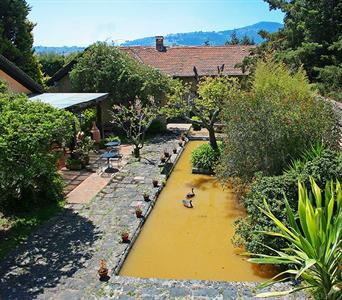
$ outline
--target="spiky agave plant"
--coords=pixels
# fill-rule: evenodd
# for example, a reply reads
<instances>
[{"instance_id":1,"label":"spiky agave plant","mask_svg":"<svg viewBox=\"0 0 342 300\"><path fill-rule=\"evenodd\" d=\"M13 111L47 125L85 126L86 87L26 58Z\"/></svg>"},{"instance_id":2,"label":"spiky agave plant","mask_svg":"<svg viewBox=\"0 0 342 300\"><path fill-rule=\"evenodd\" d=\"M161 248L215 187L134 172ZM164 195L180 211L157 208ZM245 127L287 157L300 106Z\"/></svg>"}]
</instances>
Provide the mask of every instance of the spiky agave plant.
<instances>
[{"instance_id":1,"label":"spiky agave plant","mask_svg":"<svg viewBox=\"0 0 342 300\"><path fill-rule=\"evenodd\" d=\"M302 289L309 289L321 299L337 300L341 298L342 290L342 279L341 275L342 261L342 196L341 185L337 179L336 182L330 181L326 185L323 197L321 190L312 178L310 178L312 192L307 191L303 183L298 183L299 200L298 207L298 215L293 213L286 199L285 198L286 209L290 226L287 227L273 215L265 199L264 204L265 208L258 208L276 224L281 232L262 232L267 235L282 237L290 242L290 246L280 251L269 248L275 252L275 256L247 253L246 254L252 256L248 261L259 264L286 264L294 267L279 274L270 280L258 286L261 288L271 285L278 279L282 281L292 278L298 279L299 278L303 279L304 284L299 287L280 292L269 292L257 294L257 297L280 296L290 294Z\"/></svg>"}]
</instances>

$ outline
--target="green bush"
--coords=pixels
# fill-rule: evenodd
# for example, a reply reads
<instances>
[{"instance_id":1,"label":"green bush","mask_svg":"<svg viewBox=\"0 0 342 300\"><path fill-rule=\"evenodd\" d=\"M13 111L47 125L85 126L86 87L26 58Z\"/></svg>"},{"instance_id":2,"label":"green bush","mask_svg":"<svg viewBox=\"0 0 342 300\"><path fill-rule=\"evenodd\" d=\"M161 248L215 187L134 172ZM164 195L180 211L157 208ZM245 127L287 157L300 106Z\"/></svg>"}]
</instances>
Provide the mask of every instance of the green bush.
<instances>
[{"instance_id":1,"label":"green bush","mask_svg":"<svg viewBox=\"0 0 342 300\"><path fill-rule=\"evenodd\" d=\"M73 129L74 125L77 120L71 113L63 110L56 109L47 104L36 101L30 101L25 95L5 94L0 94L0 210L8 209L17 210L34 208L38 205L42 205L58 201L63 198L63 182L56 168L57 153L51 151L51 144L58 143L62 145L70 141L73 134Z\"/></svg>"},{"instance_id":2,"label":"green bush","mask_svg":"<svg viewBox=\"0 0 342 300\"><path fill-rule=\"evenodd\" d=\"M0 81L0 93L5 93L7 91L8 87L7 83L1 80Z\"/></svg>"},{"instance_id":3,"label":"green bush","mask_svg":"<svg viewBox=\"0 0 342 300\"><path fill-rule=\"evenodd\" d=\"M102 138L99 144L99 147L102 149L106 147L105 144L111 142L116 141L121 142L121 140L119 136L111 135L109 135L109 136L103 139Z\"/></svg>"},{"instance_id":4,"label":"green bush","mask_svg":"<svg viewBox=\"0 0 342 300\"><path fill-rule=\"evenodd\" d=\"M309 83L304 71L300 69L294 75L284 64L276 63L271 59L265 62L261 61L257 64L255 74L252 79L250 91L239 90L226 100L224 104L222 121L225 126L225 142L224 153L218 172L224 181L230 176L237 176L246 181L250 180L256 172L262 171L266 175L279 175L291 160L299 157L303 149L307 149L318 141L322 141L332 148L337 148L340 135L337 125L338 118L331 104L317 96Z\"/></svg>"},{"instance_id":5,"label":"green bush","mask_svg":"<svg viewBox=\"0 0 342 300\"><path fill-rule=\"evenodd\" d=\"M203 169L212 172L214 171L217 161L219 160L220 154L222 150L222 143L218 141L218 147L219 147L218 151L215 151L208 143L201 145L192 151L191 158L192 165L194 168Z\"/></svg>"},{"instance_id":6,"label":"green bush","mask_svg":"<svg viewBox=\"0 0 342 300\"><path fill-rule=\"evenodd\" d=\"M284 239L276 237L270 237L259 232L261 231L273 231L277 230L276 225L268 218L260 213L259 209L262 205L263 198L266 198L272 212L283 224L288 224L284 198L285 195L293 211L297 211L298 197L297 185L299 180L303 182L309 189L310 185L310 176L313 177L320 188L324 188L326 183L330 180L338 179L342 179L342 156L340 152L327 149L323 149L315 154L313 154L309 160L307 156L301 166L291 167L281 175L270 177L257 176L251 186L249 192L241 199L247 211L247 217L237 221L236 226L236 233L233 240L236 245L244 245L247 250L254 253L259 253L272 254L264 245L268 246L275 249L282 249L288 244Z\"/></svg>"},{"instance_id":7,"label":"green bush","mask_svg":"<svg viewBox=\"0 0 342 300\"><path fill-rule=\"evenodd\" d=\"M82 112L83 118L81 125L81 129L86 135L90 135L90 133L92 126L92 124L95 120L96 122L96 109L94 108L88 108L90 109L86 109Z\"/></svg>"},{"instance_id":8,"label":"green bush","mask_svg":"<svg viewBox=\"0 0 342 300\"><path fill-rule=\"evenodd\" d=\"M202 130L201 129L201 126L199 122L201 122L200 118L196 116L194 116L190 119L193 121L192 124L193 130L198 131Z\"/></svg>"},{"instance_id":9,"label":"green bush","mask_svg":"<svg viewBox=\"0 0 342 300\"><path fill-rule=\"evenodd\" d=\"M152 135L156 135L162 133L166 131L166 123L158 119L154 119L156 120L153 120L146 132L146 134L151 136Z\"/></svg>"}]
</instances>

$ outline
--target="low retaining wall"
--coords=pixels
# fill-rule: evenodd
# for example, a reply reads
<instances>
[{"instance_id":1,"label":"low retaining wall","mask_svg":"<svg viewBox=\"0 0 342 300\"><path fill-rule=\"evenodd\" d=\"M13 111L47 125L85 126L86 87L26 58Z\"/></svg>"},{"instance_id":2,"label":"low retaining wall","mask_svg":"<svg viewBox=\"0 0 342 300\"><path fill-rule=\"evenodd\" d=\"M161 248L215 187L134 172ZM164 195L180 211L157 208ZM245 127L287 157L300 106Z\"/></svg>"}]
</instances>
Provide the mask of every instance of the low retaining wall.
<instances>
[{"instance_id":1,"label":"low retaining wall","mask_svg":"<svg viewBox=\"0 0 342 300\"><path fill-rule=\"evenodd\" d=\"M146 221L153 209L158 199L160 193L166 184L163 183L159 183L159 187L155 189L155 193L151 196L150 194L150 201L148 207L145 211L142 218L141 217L140 222L134 232L131 236L130 242L122 254L117 265L116 265L112 271L113 275L118 275L130 251L138 237ZM160 167L161 169L160 173L165 176L164 180L167 181L175 166L183 152L189 139L186 139L184 142L182 147L180 147L177 153L171 155L167 163L164 164L164 166ZM172 167L167 167L167 164L172 164Z\"/></svg>"}]
</instances>

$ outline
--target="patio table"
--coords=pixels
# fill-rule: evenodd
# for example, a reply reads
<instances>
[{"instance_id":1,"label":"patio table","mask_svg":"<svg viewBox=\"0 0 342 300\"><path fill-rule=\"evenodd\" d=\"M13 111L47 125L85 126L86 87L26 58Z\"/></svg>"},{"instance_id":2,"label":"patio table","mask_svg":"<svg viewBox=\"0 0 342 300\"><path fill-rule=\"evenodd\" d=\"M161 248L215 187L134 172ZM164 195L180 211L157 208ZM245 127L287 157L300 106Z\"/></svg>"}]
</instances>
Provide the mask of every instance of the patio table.
<instances>
[{"instance_id":1,"label":"patio table","mask_svg":"<svg viewBox=\"0 0 342 300\"><path fill-rule=\"evenodd\" d=\"M118 141L111 141L113 142L109 142L104 145L107 147L111 147L109 148L120 146L120 142Z\"/></svg>"},{"instance_id":2,"label":"patio table","mask_svg":"<svg viewBox=\"0 0 342 300\"><path fill-rule=\"evenodd\" d=\"M110 152L106 152L100 155L102 156L99 157L104 158L108 159L107 160L107 169L105 170L112 169L113 169L113 167L110 163L110 159L114 159L119 162L120 162L121 158L122 160L122 155L115 151L108 151Z\"/></svg>"}]
</instances>

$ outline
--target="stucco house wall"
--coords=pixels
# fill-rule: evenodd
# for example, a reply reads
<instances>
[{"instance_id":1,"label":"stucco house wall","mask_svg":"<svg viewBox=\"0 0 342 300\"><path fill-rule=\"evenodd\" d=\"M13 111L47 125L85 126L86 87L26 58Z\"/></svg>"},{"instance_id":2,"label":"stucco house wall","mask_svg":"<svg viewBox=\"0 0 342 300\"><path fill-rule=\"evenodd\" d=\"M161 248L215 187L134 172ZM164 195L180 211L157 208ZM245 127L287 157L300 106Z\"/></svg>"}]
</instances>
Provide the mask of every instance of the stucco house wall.
<instances>
[{"instance_id":1,"label":"stucco house wall","mask_svg":"<svg viewBox=\"0 0 342 300\"><path fill-rule=\"evenodd\" d=\"M9 90L15 93L21 93L30 94L32 91L27 88L14 79L4 72L5 71L0 70L0 80L1 80L7 83L8 85Z\"/></svg>"}]
</instances>

